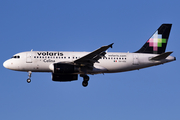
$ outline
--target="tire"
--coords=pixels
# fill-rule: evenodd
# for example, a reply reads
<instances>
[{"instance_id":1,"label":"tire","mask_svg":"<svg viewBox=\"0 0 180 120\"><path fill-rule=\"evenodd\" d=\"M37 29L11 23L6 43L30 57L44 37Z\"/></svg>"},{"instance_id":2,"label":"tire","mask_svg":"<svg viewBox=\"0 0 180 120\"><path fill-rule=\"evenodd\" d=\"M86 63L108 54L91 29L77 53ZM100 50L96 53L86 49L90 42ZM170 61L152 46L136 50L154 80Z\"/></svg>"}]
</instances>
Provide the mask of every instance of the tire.
<instances>
[{"instance_id":1,"label":"tire","mask_svg":"<svg viewBox=\"0 0 180 120\"><path fill-rule=\"evenodd\" d=\"M31 79L29 77L27 80L27 83L30 83L31 81Z\"/></svg>"},{"instance_id":2,"label":"tire","mask_svg":"<svg viewBox=\"0 0 180 120\"><path fill-rule=\"evenodd\" d=\"M83 87L87 87L88 85L88 81L83 81L82 83Z\"/></svg>"},{"instance_id":3,"label":"tire","mask_svg":"<svg viewBox=\"0 0 180 120\"><path fill-rule=\"evenodd\" d=\"M84 81L89 81L89 75L88 77L87 75L83 77Z\"/></svg>"}]
</instances>

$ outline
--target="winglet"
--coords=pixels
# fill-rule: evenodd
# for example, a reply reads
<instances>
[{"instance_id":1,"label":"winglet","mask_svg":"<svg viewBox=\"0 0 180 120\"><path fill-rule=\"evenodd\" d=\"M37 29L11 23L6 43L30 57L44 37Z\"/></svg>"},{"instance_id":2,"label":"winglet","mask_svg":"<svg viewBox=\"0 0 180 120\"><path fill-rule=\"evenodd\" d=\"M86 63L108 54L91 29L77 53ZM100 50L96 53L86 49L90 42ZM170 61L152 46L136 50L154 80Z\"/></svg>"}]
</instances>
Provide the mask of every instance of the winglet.
<instances>
[{"instance_id":1,"label":"winglet","mask_svg":"<svg viewBox=\"0 0 180 120\"><path fill-rule=\"evenodd\" d=\"M112 45L115 43L113 43L109 45L108 46L112 48Z\"/></svg>"},{"instance_id":2,"label":"winglet","mask_svg":"<svg viewBox=\"0 0 180 120\"><path fill-rule=\"evenodd\" d=\"M165 52L167 53L163 53L150 59L151 60L159 60L167 58L171 53L174 53L172 52Z\"/></svg>"}]
</instances>

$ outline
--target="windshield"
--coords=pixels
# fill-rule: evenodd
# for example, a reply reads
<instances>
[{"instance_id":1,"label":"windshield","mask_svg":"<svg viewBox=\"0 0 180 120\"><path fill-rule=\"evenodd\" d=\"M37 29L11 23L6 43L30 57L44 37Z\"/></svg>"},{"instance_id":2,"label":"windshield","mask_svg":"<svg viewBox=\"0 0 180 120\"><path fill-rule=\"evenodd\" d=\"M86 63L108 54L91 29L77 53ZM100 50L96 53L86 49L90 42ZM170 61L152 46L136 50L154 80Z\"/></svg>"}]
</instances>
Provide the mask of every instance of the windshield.
<instances>
[{"instance_id":1,"label":"windshield","mask_svg":"<svg viewBox=\"0 0 180 120\"><path fill-rule=\"evenodd\" d=\"M16 55L10 58L16 58L16 59L21 57L18 55Z\"/></svg>"}]
</instances>

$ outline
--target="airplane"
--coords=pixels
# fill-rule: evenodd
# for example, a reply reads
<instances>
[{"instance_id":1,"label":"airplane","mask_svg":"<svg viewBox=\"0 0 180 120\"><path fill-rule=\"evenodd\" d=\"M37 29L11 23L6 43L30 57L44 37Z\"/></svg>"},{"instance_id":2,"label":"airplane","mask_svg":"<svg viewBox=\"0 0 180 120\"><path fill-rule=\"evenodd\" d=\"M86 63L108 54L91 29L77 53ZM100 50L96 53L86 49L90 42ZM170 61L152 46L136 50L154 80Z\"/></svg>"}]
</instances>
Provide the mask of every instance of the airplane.
<instances>
[{"instance_id":1,"label":"airplane","mask_svg":"<svg viewBox=\"0 0 180 120\"><path fill-rule=\"evenodd\" d=\"M23 71L28 72L28 76L27 82L30 83L31 81L31 76L32 72L52 72L52 80L61 82L72 81L78 80L78 75L83 78L82 84L84 87L88 86L89 77L88 74L92 75L96 74L113 73L137 70L145 68L162 64L176 60L176 57L170 56L173 52L165 52L170 32L172 24L162 24L148 40L138 51L132 53L126 52L128 53L116 52L107 52L107 49L112 48L113 43L106 46L103 46L97 49L92 52L74 52L52 51L36 51L30 50L32 51L18 53L14 55L11 59L6 60L3 64L5 68L17 71Z\"/></svg>"}]
</instances>

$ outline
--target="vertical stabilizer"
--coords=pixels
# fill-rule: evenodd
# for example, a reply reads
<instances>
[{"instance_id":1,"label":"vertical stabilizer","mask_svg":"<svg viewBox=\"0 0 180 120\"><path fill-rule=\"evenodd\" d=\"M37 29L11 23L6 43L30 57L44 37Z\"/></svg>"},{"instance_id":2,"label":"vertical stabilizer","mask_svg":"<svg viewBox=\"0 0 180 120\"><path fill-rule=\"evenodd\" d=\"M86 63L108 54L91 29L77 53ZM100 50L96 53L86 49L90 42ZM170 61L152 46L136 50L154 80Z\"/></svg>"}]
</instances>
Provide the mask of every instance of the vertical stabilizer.
<instances>
[{"instance_id":1,"label":"vertical stabilizer","mask_svg":"<svg viewBox=\"0 0 180 120\"><path fill-rule=\"evenodd\" d=\"M172 24L162 24L156 31L152 36L143 46L140 50L139 50L134 53L147 53L156 54L160 54L165 52L169 36Z\"/></svg>"}]
</instances>

